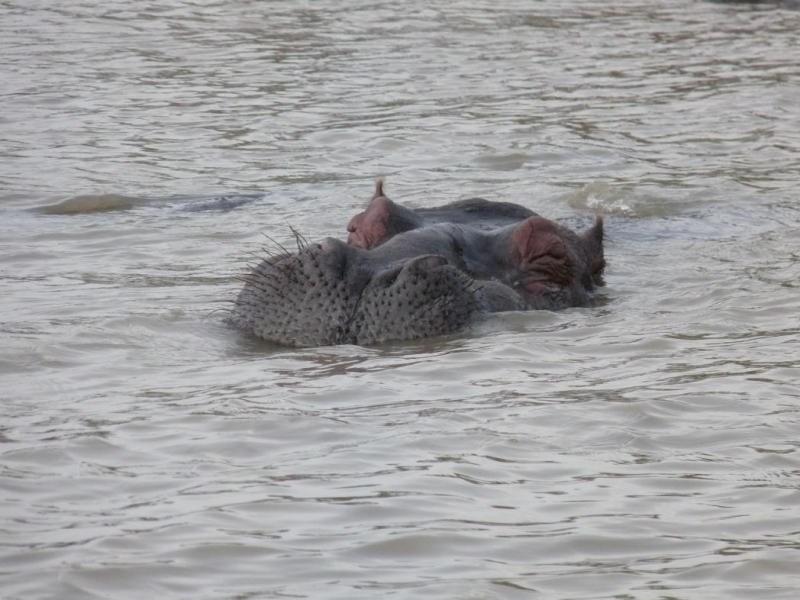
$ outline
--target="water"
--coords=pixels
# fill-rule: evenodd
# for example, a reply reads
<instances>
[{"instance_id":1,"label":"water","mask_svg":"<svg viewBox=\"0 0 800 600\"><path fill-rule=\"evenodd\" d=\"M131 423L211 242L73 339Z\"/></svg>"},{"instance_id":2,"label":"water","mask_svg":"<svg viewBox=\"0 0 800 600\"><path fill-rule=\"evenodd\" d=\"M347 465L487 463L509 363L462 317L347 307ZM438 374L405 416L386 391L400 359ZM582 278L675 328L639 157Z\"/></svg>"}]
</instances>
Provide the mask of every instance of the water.
<instances>
[{"instance_id":1,"label":"water","mask_svg":"<svg viewBox=\"0 0 800 600\"><path fill-rule=\"evenodd\" d=\"M7 598L272 598L669 599L795 598L800 582L800 319L798 307L800 268L800 15L787 4L676 2L334 2L6 0L0 4L0 470L0 596ZM387 175L388 195L411 206L431 206L475 195L518 203L581 229L599 212L606 214L608 274L597 307L496 316L463 334L413 343L289 350L247 338L224 325L224 309L241 285L237 279L263 247L292 240L290 225L311 239L344 234L344 225L366 202L377 174Z\"/></svg>"}]
</instances>

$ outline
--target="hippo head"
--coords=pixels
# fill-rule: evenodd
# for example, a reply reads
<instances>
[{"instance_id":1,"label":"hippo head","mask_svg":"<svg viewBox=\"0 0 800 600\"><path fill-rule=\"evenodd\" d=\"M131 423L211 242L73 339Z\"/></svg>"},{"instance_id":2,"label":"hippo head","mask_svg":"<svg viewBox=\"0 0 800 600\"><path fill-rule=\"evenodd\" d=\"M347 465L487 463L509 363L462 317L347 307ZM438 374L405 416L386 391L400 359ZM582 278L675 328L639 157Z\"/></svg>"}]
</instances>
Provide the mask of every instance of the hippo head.
<instances>
[{"instance_id":1,"label":"hippo head","mask_svg":"<svg viewBox=\"0 0 800 600\"><path fill-rule=\"evenodd\" d=\"M298 252L273 255L253 268L233 307L230 320L235 325L262 338L285 345L312 346L349 343L371 344L387 340L408 340L454 332L466 326L483 313L516 310L545 309L556 310L585 304L601 281L604 267L602 218L581 235L516 204L492 202L477 198L459 201L435 208L413 210L395 203L384 195L382 179L378 179L372 201L348 224L348 244L332 238L313 244L298 243Z\"/></svg>"},{"instance_id":2,"label":"hippo head","mask_svg":"<svg viewBox=\"0 0 800 600\"><path fill-rule=\"evenodd\" d=\"M294 254L274 255L252 268L229 316L233 324L266 340L293 346L314 346L353 343L372 344L388 340L408 340L454 332L473 321L476 315L487 310L487 293L469 276L452 265L443 256L427 255L401 259L378 267L364 259L364 251L329 237L320 243L307 245Z\"/></svg>"}]
</instances>

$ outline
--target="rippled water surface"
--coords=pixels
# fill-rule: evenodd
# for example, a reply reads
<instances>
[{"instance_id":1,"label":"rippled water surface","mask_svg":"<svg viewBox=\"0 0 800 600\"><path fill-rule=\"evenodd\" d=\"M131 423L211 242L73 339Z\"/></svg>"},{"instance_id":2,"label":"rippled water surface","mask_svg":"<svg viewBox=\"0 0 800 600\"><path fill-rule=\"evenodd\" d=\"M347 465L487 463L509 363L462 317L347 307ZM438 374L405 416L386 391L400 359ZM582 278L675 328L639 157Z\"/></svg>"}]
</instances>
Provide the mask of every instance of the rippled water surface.
<instances>
[{"instance_id":1,"label":"rippled water surface","mask_svg":"<svg viewBox=\"0 0 800 600\"><path fill-rule=\"evenodd\" d=\"M159 1L1 0L0 19L0 594L3 598L624 599L795 599L800 583L800 15L789 4L676 1L439 2L180 0ZM607 285L593 308L498 315L459 335L413 343L292 350L259 342L226 327L223 312L241 284L237 279L266 246L293 241L290 225L311 239L345 235L344 225L365 203L379 173L393 199L421 208L472 196L516 202L581 230L602 212L607 224Z\"/></svg>"}]
</instances>

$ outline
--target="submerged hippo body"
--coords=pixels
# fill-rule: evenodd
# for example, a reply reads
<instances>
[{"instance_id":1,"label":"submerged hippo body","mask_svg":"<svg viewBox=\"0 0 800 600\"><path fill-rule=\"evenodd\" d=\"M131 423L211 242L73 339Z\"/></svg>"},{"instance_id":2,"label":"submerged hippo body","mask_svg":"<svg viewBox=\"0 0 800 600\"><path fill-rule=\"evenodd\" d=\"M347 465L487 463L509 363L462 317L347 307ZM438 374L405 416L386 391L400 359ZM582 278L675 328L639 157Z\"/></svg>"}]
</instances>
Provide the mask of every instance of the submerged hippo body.
<instances>
[{"instance_id":1,"label":"submerged hippo body","mask_svg":"<svg viewBox=\"0 0 800 600\"><path fill-rule=\"evenodd\" d=\"M285 253L267 258L253 268L233 307L231 323L266 340L293 346L315 346L351 343L367 345L389 340L408 340L456 332L488 313L512 310L559 309L584 304L603 277L602 219L581 236L520 206L477 199L450 204L434 209L409 210L384 198L381 181L367 210L351 219L348 243L331 238L301 247L297 253Z\"/></svg>"}]
</instances>

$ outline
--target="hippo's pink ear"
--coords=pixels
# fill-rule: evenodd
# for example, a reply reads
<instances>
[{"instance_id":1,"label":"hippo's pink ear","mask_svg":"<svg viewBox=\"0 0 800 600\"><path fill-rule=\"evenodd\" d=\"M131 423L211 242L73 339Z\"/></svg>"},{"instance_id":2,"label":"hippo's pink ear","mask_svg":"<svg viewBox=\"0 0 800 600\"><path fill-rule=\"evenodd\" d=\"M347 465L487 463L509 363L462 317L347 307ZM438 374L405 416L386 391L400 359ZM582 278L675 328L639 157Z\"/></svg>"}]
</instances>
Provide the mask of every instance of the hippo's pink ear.
<instances>
[{"instance_id":1,"label":"hippo's pink ear","mask_svg":"<svg viewBox=\"0 0 800 600\"><path fill-rule=\"evenodd\" d=\"M527 219L518 225L512 233L511 238L512 243L511 247L512 259L524 263L528 262L543 254L547 254L552 248L554 240L558 239L557 233L558 229L556 224L542 217L536 216Z\"/></svg>"},{"instance_id":2,"label":"hippo's pink ear","mask_svg":"<svg viewBox=\"0 0 800 600\"><path fill-rule=\"evenodd\" d=\"M532 282L534 286L539 285L542 276L555 283L565 285L570 282L570 269L569 265L572 259L559 230L559 226L553 222L538 216L527 218L511 233L511 249L510 258L512 263L522 270L532 274L539 274Z\"/></svg>"}]
</instances>

